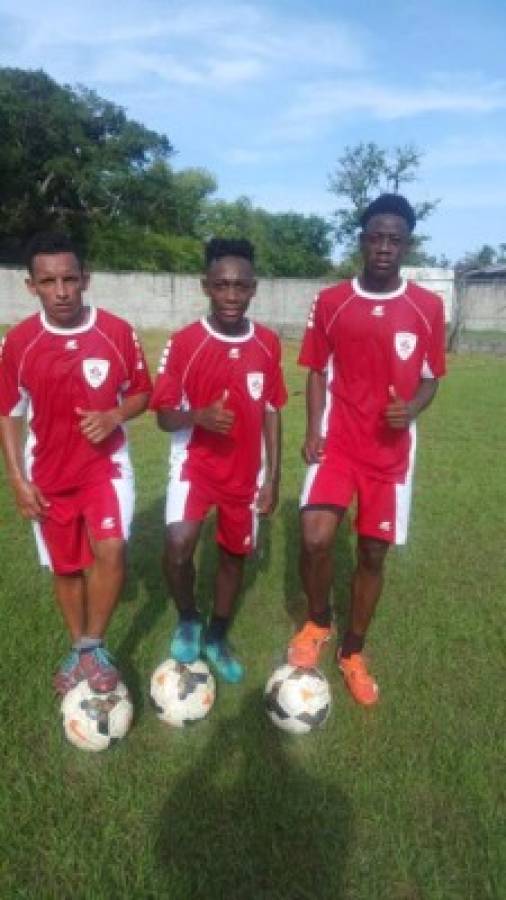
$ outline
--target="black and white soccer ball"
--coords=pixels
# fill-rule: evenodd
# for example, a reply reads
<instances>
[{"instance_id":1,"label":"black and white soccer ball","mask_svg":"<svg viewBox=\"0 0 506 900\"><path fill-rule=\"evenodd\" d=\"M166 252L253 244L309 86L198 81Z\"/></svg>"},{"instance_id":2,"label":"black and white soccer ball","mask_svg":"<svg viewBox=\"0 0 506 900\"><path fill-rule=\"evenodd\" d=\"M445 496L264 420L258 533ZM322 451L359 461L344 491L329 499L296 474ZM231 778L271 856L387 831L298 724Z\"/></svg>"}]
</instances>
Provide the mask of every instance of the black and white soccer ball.
<instances>
[{"instance_id":1,"label":"black and white soccer ball","mask_svg":"<svg viewBox=\"0 0 506 900\"><path fill-rule=\"evenodd\" d=\"M65 735L72 744L80 749L95 752L106 750L128 733L133 717L133 707L125 683L119 682L114 690L106 693L99 693L91 689L87 681L83 680L64 696L61 707Z\"/></svg>"},{"instance_id":2,"label":"black and white soccer ball","mask_svg":"<svg viewBox=\"0 0 506 900\"><path fill-rule=\"evenodd\" d=\"M274 670L265 687L265 703L268 716L280 729L297 734L306 733L324 724L330 712L331 704L331 694L328 682L324 675L316 668L306 669L286 664Z\"/></svg>"},{"instance_id":3,"label":"black and white soccer ball","mask_svg":"<svg viewBox=\"0 0 506 900\"><path fill-rule=\"evenodd\" d=\"M169 657L153 673L151 680L150 697L159 719L167 724L179 727L195 722L205 717L213 706L216 691L214 678L205 662L200 659L190 664L182 664Z\"/></svg>"}]
</instances>

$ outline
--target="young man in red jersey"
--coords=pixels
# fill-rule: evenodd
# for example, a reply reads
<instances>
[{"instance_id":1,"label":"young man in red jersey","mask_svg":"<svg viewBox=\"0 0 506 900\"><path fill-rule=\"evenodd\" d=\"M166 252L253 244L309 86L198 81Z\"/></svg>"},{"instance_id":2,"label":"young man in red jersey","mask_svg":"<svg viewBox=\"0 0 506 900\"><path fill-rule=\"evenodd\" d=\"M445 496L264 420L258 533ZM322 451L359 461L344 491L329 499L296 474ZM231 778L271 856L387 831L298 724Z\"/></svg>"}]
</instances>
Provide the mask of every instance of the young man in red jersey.
<instances>
[{"instance_id":1,"label":"young man in red jersey","mask_svg":"<svg viewBox=\"0 0 506 900\"><path fill-rule=\"evenodd\" d=\"M209 314L178 332L165 347L150 406L157 411L159 427L172 433L171 465L166 504L166 533L165 562L167 579L180 617L170 644L169 654L181 663L192 663L202 654L221 678L229 682L239 682L245 673L242 663L231 653L226 637L241 584L245 557L255 549L258 515L269 515L277 505L280 468L280 407L287 401L280 361L280 343L275 333L245 317L256 288L253 266L254 250L248 241L213 239L206 247L206 273L201 285L210 302ZM212 617L205 631L194 595L195 571L193 557L205 516L211 507L216 507L219 556Z\"/></svg>"},{"instance_id":2,"label":"young man in red jersey","mask_svg":"<svg viewBox=\"0 0 506 900\"><path fill-rule=\"evenodd\" d=\"M384 561L390 545L406 542L416 441L416 418L435 396L439 377L445 373L444 348L445 344L444 313L441 298L402 278L399 271L415 224L415 214L409 203L399 195L383 194L366 209L361 220L362 275L321 292L311 310L298 361L309 368L307 387L307 432L302 454L309 465L301 498L301 546L300 571L309 606L309 619L289 644L288 661L297 666L316 666L320 650L331 635L329 597L333 577L332 556L335 533L353 497L357 498L357 565L352 580L349 622L337 658L346 685L357 702L372 706L380 694L362 654L366 634L382 589Z\"/></svg>"},{"instance_id":3,"label":"young man in red jersey","mask_svg":"<svg viewBox=\"0 0 506 900\"><path fill-rule=\"evenodd\" d=\"M114 689L120 676L103 644L103 636L118 599L124 576L124 550L133 512L134 495L133 480L123 423L145 411L152 386L143 354L134 331L126 322L104 311L82 303L89 279L77 250L65 235L47 232L34 237L28 249L28 290L41 301L42 310L9 330L0 352L0 434L9 478L20 514L33 521L40 562L53 570L55 594L72 640L72 649L54 677L55 690L63 695L85 677L94 690L107 691ZM22 417L27 416L28 437L23 458Z\"/></svg>"}]
</instances>

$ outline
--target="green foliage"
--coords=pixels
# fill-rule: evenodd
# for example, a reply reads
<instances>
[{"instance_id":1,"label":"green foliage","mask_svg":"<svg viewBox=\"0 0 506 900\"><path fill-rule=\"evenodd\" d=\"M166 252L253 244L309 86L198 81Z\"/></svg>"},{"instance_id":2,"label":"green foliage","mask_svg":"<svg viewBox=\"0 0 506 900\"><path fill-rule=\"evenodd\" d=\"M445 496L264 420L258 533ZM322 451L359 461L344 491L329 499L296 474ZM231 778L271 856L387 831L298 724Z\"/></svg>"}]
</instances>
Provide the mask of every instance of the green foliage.
<instances>
[{"instance_id":1,"label":"green foliage","mask_svg":"<svg viewBox=\"0 0 506 900\"><path fill-rule=\"evenodd\" d=\"M331 226L322 218L315 215L306 216L296 213L270 213L260 208L255 208L247 197L242 197L233 202L218 201L207 206L202 219L201 234L206 239L211 236L232 237L244 237L252 241L256 249L256 267L259 274L266 276L293 277L314 277L328 274L334 270L330 258L331 245L330 236Z\"/></svg>"},{"instance_id":2,"label":"green foliage","mask_svg":"<svg viewBox=\"0 0 506 900\"><path fill-rule=\"evenodd\" d=\"M202 167L174 171L169 163L172 149L169 139L127 118L123 109L82 86L75 89L59 85L42 71L34 72L0 68L0 164L3 176L0 186L0 261L13 262L20 260L22 244L33 231L54 226L65 229L84 246L93 267L153 271L196 272L202 268L202 240L215 235L249 237L256 245L259 273L267 275L306 276L326 274L331 271L329 225L317 216L303 216L295 213L273 214L254 208L248 198L240 198L234 203L210 202L217 185L214 176Z\"/></svg>"},{"instance_id":3,"label":"green foliage","mask_svg":"<svg viewBox=\"0 0 506 900\"><path fill-rule=\"evenodd\" d=\"M329 176L329 191L345 201L346 205L335 210L335 239L343 248L346 254L353 259L356 249L357 235L360 225L360 219L367 206L379 194L385 192L398 193L403 186L416 180L422 154L417 148L410 144L389 150L379 147L374 141L346 148L343 155L339 158L337 167ZM423 249L423 244L428 238L423 235L417 235L414 239L411 251L405 261L406 265L428 265L441 264L435 258L427 255ZM435 200L414 205L417 221L423 221L433 212L439 201Z\"/></svg>"},{"instance_id":4,"label":"green foliage","mask_svg":"<svg viewBox=\"0 0 506 900\"><path fill-rule=\"evenodd\" d=\"M0 69L0 164L3 176L0 186L0 238L20 243L35 230L56 225L85 240L89 224L100 218L114 218L119 212L125 185L143 179L146 170L167 158L173 152L168 138L128 119L120 107L99 97L84 87L73 90L59 85L42 71L35 72L12 69Z\"/></svg>"}]
</instances>

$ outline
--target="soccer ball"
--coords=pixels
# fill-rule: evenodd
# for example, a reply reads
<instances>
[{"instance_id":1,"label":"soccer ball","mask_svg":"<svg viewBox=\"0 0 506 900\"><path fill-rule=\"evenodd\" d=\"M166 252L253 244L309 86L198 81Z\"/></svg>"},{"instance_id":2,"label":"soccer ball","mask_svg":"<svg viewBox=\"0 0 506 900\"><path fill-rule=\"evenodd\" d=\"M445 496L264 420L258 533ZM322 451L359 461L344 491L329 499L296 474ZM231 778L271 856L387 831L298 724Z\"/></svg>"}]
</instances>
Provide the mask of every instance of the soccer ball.
<instances>
[{"instance_id":1,"label":"soccer ball","mask_svg":"<svg viewBox=\"0 0 506 900\"><path fill-rule=\"evenodd\" d=\"M181 727L204 718L209 712L215 700L215 680L205 662L200 659L190 664L182 664L171 658L159 665L152 675L150 692L151 700L160 720L174 726Z\"/></svg>"},{"instance_id":2,"label":"soccer ball","mask_svg":"<svg viewBox=\"0 0 506 900\"><path fill-rule=\"evenodd\" d=\"M133 707L125 684L120 681L113 691L106 693L99 693L91 689L87 681L83 680L65 695L62 702L61 710L65 735L72 744L80 749L96 752L107 749L128 733L133 717Z\"/></svg>"},{"instance_id":3,"label":"soccer ball","mask_svg":"<svg viewBox=\"0 0 506 900\"><path fill-rule=\"evenodd\" d=\"M319 726L323 725L329 714L331 706L331 695L329 685L324 675L317 668L305 669L285 664L275 670L268 680L265 690L265 700L267 713L273 722L281 729L296 734L306 733Z\"/></svg>"}]
</instances>

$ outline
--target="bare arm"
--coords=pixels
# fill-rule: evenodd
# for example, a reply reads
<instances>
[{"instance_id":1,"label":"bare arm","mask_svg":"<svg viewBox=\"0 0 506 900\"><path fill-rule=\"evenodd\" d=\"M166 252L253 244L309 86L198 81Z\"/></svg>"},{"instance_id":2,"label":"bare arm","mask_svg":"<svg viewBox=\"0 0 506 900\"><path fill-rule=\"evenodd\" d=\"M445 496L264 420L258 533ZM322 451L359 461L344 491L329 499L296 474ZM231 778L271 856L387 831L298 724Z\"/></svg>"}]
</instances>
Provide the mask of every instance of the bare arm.
<instances>
[{"instance_id":1,"label":"bare arm","mask_svg":"<svg viewBox=\"0 0 506 900\"><path fill-rule=\"evenodd\" d=\"M412 421L426 408L430 405L438 389L438 379L422 379L413 399L407 403L399 397L393 387L390 388L390 401L386 408L385 416L390 427L396 429L402 429L407 428Z\"/></svg>"},{"instance_id":2,"label":"bare arm","mask_svg":"<svg viewBox=\"0 0 506 900\"><path fill-rule=\"evenodd\" d=\"M124 397L118 407L104 411L94 411L77 408L76 412L81 418L80 427L83 434L90 442L96 444L106 439L122 423L138 416L147 408L149 396L146 392Z\"/></svg>"},{"instance_id":3,"label":"bare arm","mask_svg":"<svg viewBox=\"0 0 506 900\"><path fill-rule=\"evenodd\" d=\"M310 464L319 462L322 456L323 446L323 439L321 435L321 424L325 405L326 387L326 373L311 369L308 374L306 388L306 412L307 416L305 440L302 449L302 455L306 462Z\"/></svg>"},{"instance_id":4,"label":"bare arm","mask_svg":"<svg viewBox=\"0 0 506 900\"><path fill-rule=\"evenodd\" d=\"M277 410L266 410L264 420L264 436L266 455L266 472L264 482L259 491L257 502L257 510L260 515L270 515L276 507L278 502L281 458L281 412Z\"/></svg>"},{"instance_id":5,"label":"bare arm","mask_svg":"<svg viewBox=\"0 0 506 900\"><path fill-rule=\"evenodd\" d=\"M49 504L37 486L26 479L24 471L22 447L23 441L23 417L0 416L0 438L8 477L19 512L25 518L40 520L44 516Z\"/></svg>"}]
</instances>

